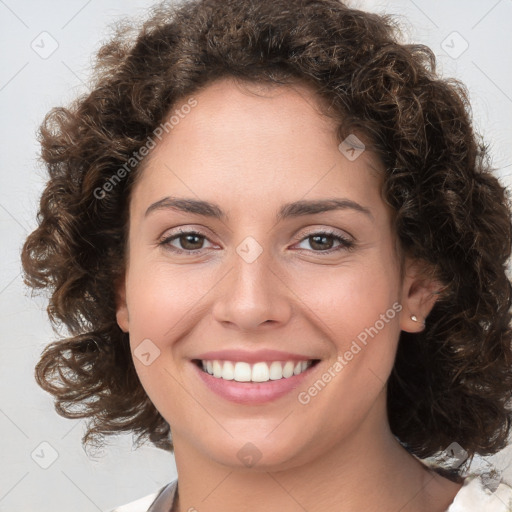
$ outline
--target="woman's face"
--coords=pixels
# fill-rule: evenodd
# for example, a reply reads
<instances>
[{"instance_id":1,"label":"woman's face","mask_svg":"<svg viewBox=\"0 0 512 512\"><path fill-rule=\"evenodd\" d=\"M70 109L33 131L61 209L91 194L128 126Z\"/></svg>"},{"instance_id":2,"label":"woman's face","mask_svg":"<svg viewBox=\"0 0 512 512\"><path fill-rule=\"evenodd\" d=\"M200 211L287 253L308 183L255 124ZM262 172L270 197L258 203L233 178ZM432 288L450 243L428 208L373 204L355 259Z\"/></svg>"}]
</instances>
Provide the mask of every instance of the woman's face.
<instances>
[{"instance_id":1,"label":"woman's face","mask_svg":"<svg viewBox=\"0 0 512 512\"><path fill-rule=\"evenodd\" d=\"M400 330L420 330L410 318L417 298L412 277L401 280L390 211L380 196L379 164L365 151L337 143L334 122L320 114L313 93L304 86L271 88L253 85L237 86L232 80L216 81L183 104L169 130L153 150L133 191L130 207L128 262L125 282L119 292L118 323L129 334L136 370L148 396L170 425L177 452L185 447L199 455L229 466L287 467L327 452L356 432L370 434L387 426L385 411L385 384L393 365Z\"/></svg>"}]
</instances>

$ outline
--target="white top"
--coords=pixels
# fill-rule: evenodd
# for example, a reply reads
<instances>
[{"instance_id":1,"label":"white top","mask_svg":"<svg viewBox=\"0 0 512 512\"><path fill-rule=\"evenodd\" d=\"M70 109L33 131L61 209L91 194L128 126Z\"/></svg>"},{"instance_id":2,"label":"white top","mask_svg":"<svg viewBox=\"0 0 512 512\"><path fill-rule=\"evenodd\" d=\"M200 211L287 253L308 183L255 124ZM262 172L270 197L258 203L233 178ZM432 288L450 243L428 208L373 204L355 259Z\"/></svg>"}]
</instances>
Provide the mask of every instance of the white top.
<instances>
[{"instance_id":1,"label":"white top","mask_svg":"<svg viewBox=\"0 0 512 512\"><path fill-rule=\"evenodd\" d=\"M447 511L448 512L512 512L512 487L501 481L499 485L493 492L484 485L482 478L476 475L471 475L465 478L463 487L459 491Z\"/></svg>"},{"instance_id":2,"label":"white top","mask_svg":"<svg viewBox=\"0 0 512 512\"><path fill-rule=\"evenodd\" d=\"M512 512L512 488L502 481L497 488L493 492L486 487L481 477L477 475L469 475L464 479L464 483L446 512ZM177 480L174 480L156 492L137 500L109 511L110 512L170 512L174 503L177 487Z\"/></svg>"}]
</instances>

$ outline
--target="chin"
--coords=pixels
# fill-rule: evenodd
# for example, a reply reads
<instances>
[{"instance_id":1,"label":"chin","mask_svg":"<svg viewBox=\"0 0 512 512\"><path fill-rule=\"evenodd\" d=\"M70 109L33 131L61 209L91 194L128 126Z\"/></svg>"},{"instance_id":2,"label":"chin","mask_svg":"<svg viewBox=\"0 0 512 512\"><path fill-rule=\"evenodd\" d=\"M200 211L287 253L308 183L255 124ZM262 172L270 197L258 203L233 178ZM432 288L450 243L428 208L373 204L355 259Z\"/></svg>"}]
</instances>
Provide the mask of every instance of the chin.
<instances>
[{"instance_id":1,"label":"chin","mask_svg":"<svg viewBox=\"0 0 512 512\"><path fill-rule=\"evenodd\" d=\"M224 435L222 439L205 440L202 449L208 458L221 465L238 470L245 469L256 472L263 471L280 471L289 469L302 464L313 455L311 449L306 450L303 444L298 444L295 436L284 433L278 435L255 432L253 435L235 436ZM303 457L306 452L308 457Z\"/></svg>"}]
</instances>

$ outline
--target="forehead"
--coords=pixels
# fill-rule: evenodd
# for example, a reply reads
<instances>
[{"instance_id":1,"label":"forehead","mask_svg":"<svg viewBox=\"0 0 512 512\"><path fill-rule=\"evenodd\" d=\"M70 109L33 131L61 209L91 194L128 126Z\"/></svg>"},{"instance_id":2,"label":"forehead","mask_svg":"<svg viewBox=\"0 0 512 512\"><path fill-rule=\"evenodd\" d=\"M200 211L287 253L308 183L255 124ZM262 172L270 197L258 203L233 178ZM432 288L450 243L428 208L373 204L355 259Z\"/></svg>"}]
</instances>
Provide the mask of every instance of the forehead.
<instances>
[{"instance_id":1,"label":"forehead","mask_svg":"<svg viewBox=\"0 0 512 512\"><path fill-rule=\"evenodd\" d=\"M294 145L294 139L300 140L307 134L315 133L316 143L322 138L335 140L336 123L321 113L326 106L310 87L301 83L286 85L273 85L257 82L241 82L230 78L218 79L193 96L198 103L171 132L182 140L188 137L189 143L204 141L214 141L219 144L218 148L229 148L234 152L235 148L245 144L248 149L257 138L259 144L266 143L265 149L269 151L277 149L281 141L280 154L286 154ZM174 109L180 109L179 102Z\"/></svg>"},{"instance_id":2,"label":"forehead","mask_svg":"<svg viewBox=\"0 0 512 512\"><path fill-rule=\"evenodd\" d=\"M179 114L182 104L195 104L193 108L183 109L182 115L173 117L178 120L152 151L145 162L136 187L146 203L160 199L169 191L189 197L196 196L205 199L214 195L220 201L222 197L233 203L239 198L241 207L251 198L255 201L269 201L277 195L291 201L306 196L310 199L349 193L359 202L369 193L373 193L373 200L378 200L380 165L371 155L364 153L354 161L348 160L338 149L337 122L323 113L325 106L309 86L301 84L275 86L261 83L238 83L231 79L221 79L172 107L170 114Z\"/></svg>"}]
</instances>

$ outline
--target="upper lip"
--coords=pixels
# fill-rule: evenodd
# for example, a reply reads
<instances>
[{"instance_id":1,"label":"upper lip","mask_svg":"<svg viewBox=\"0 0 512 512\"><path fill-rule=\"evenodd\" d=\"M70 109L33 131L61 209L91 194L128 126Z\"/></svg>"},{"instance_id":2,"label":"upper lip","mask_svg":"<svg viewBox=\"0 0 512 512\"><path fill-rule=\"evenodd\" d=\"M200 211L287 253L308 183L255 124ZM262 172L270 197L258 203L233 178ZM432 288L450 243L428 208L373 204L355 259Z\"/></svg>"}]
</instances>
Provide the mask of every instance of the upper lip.
<instances>
[{"instance_id":1,"label":"upper lip","mask_svg":"<svg viewBox=\"0 0 512 512\"><path fill-rule=\"evenodd\" d=\"M231 350L211 351L200 354L192 359L207 360L223 360L228 361L253 363L265 361L306 361L318 359L311 356L275 350L269 349L254 351L249 351L230 349Z\"/></svg>"}]
</instances>

